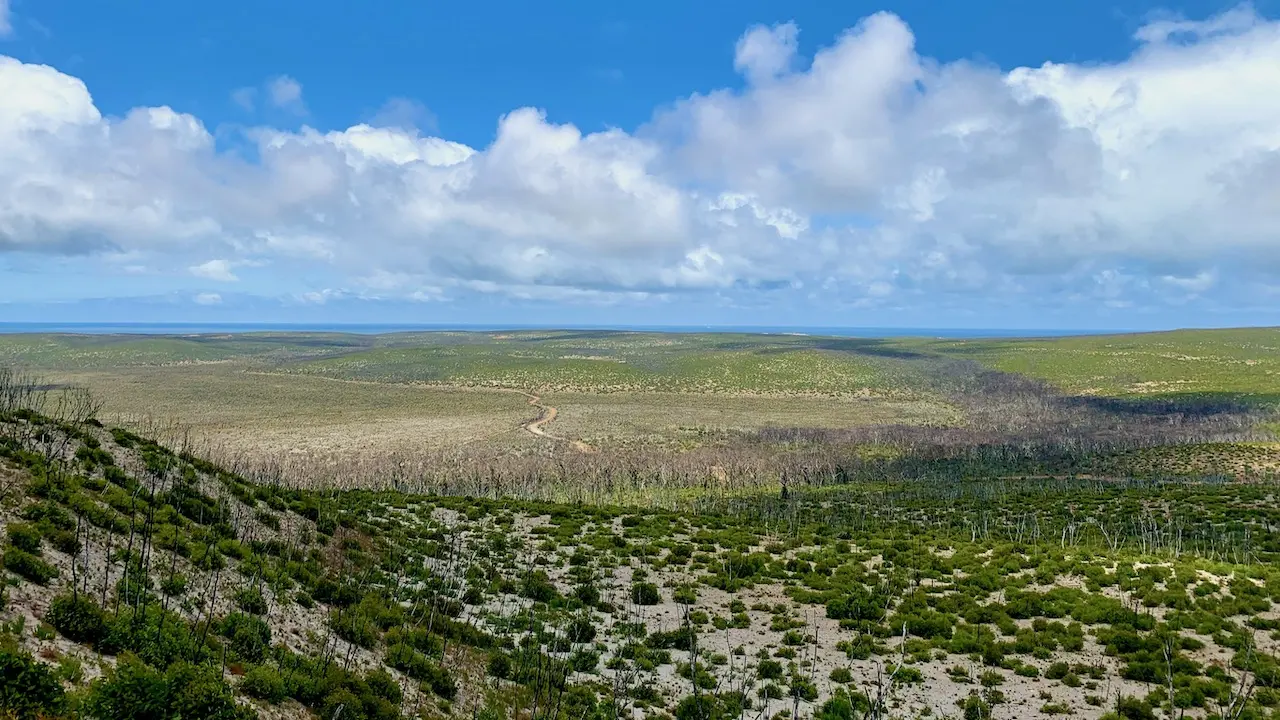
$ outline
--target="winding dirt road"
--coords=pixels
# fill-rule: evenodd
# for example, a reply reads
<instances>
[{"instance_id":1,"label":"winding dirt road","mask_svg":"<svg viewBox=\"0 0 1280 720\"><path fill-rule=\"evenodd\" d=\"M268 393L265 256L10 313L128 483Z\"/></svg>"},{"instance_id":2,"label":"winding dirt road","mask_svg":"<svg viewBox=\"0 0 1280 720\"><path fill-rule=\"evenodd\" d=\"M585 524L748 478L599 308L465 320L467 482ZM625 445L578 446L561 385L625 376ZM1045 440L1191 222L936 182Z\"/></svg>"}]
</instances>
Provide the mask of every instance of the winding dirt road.
<instances>
[{"instance_id":1,"label":"winding dirt road","mask_svg":"<svg viewBox=\"0 0 1280 720\"><path fill-rule=\"evenodd\" d=\"M556 419L558 412L555 407L542 404L540 396L522 391L516 391L527 398L529 405L539 408L539 414L537 418L523 425L524 429L536 436L562 442L568 442L577 450L584 453L592 453L596 450L586 443L546 432L544 427Z\"/></svg>"}]
</instances>

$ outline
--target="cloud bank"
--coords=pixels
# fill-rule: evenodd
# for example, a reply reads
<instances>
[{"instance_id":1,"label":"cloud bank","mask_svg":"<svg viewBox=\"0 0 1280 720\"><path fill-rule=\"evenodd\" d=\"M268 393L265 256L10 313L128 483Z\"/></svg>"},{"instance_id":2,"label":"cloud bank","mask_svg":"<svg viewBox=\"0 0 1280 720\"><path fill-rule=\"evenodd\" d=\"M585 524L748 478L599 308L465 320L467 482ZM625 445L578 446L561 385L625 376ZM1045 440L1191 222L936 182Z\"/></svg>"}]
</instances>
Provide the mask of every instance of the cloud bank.
<instances>
[{"instance_id":1,"label":"cloud bank","mask_svg":"<svg viewBox=\"0 0 1280 720\"><path fill-rule=\"evenodd\" d=\"M114 265L191 278L200 303L218 302L208 288L249 279L254 272L299 276L320 268L336 285L306 289L317 301L351 294L432 301L479 293L564 302L614 302L697 293L726 297L769 292L863 306L920 305L944 296L1096 303L1114 307L1209 300L1231 304L1273 298L1280 283L1280 45L1280 25L1244 8L1205 20L1165 19L1139 28L1131 56L1115 64L1047 64L1005 71L975 62L940 63L917 53L911 29L892 13L867 17L809 58L798 55L796 25L754 26L741 36L732 59L743 85L676 98L642 128L586 133L525 107L500 117L492 144L478 149L420 132L413 122L359 125L336 131L252 128L253 159L222 150L200 119L165 107L136 108L122 117L103 117L84 82L50 67L0 59L0 252L40 256L94 256ZM303 112L301 84L279 75L263 91L271 105Z\"/></svg>"}]
</instances>

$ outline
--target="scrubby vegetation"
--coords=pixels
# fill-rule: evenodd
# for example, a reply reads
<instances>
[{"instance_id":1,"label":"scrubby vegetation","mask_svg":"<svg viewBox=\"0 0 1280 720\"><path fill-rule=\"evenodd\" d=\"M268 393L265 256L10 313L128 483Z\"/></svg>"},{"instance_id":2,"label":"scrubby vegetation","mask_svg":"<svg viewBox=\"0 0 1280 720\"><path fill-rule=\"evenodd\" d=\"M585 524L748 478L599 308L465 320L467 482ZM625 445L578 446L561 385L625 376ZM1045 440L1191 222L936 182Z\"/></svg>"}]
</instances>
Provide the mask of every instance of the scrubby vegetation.
<instances>
[{"instance_id":1,"label":"scrubby vegetation","mask_svg":"<svg viewBox=\"0 0 1280 720\"><path fill-rule=\"evenodd\" d=\"M1089 718L1266 718L1280 716L1280 520L1268 404L1229 398L1108 398L1065 394L1051 385L936 356L918 388L961 410L965 422L934 427L886 424L847 429L773 428L722 434L682 454L586 453L563 447L391 472L365 488L345 488L225 454L212 461L178 433L155 434L104 424L93 396L0 370L0 516L6 584L0 616L0 717L359 717L765 719L1013 718L1066 715Z\"/></svg>"},{"instance_id":2,"label":"scrubby vegetation","mask_svg":"<svg viewBox=\"0 0 1280 720\"><path fill-rule=\"evenodd\" d=\"M294 333L176 336L0 336L0 358L50 374L60 382L86 383L107 400L104 418L150 437L161 437L247 477L267 476L305 486L380 488L555 500L679 505L686 491L776 489L786 480L831 482L867 466L874 477L920 476L922 461L985 453L1016 475L1044 468L1094 474L1265 477L1280 473L1274 328L1039 340L979 340L869 339L779 335L558 331L400 333L374 336ZM560 409L539 437L523 429L550 406ZM971 464L981 473L991 469L981 457Z\"/></svg>"}]
</instances>

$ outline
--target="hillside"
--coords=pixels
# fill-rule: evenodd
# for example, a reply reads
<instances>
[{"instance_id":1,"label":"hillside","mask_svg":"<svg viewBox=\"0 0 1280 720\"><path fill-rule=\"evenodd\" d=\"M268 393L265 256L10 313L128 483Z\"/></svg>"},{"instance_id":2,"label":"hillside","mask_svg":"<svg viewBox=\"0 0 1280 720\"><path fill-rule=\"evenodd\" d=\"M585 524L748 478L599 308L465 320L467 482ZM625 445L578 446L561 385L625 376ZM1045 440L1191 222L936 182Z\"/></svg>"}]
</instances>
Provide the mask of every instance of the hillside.
<instances>
[{"instance_id":1,"label":"hillside","mask_svg":"<svg viewBox=\"0 0 1280 720\"><path fill-rule=\"evenodd\" d=\"M783 717L855 718L1101 716L1150 717L1161 707L1193 717L1270 717L1279 700L1280 534L1273 480L1086 478L1078 465L1047 475L1035 472L1058 456L889 454L824 485L794 475L783 489L703 492L674 510L288 486L248 477L92 418L97 405L83 392L43 390L8 378L0 420L4 568L10 576L2 616L0 704L17 717L368 717L676 718Z\"/></svg>"}]
</instances>

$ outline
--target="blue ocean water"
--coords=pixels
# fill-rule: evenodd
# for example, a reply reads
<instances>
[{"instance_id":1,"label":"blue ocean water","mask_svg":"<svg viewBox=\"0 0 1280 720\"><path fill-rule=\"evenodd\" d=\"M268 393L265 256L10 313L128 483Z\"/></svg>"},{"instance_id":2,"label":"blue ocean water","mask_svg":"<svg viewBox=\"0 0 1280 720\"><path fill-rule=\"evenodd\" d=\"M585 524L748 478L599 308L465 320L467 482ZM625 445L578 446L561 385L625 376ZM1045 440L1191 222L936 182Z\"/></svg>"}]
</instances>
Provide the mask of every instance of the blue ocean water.
<instances>
[{"instance_id":1,"label":"blue ocean water","mask_svg":"<svg viewBox=\"0 0 1280 720\"><path fill-rule=\"evenodd\" d=\"M779 334L796 334L835 337L878 338L902 337L962 338L1002 338L1057 337L1119 333L1123 330L1053 329L834 327L646 325L533 325L441 324L430 325L392 324L154 323L68 323L0 322L0 334L31 333L179 335L263 332L331 332L374 335L400 332L459 331L561 330L672 332Z\"/></svg>"}]
</instances>

